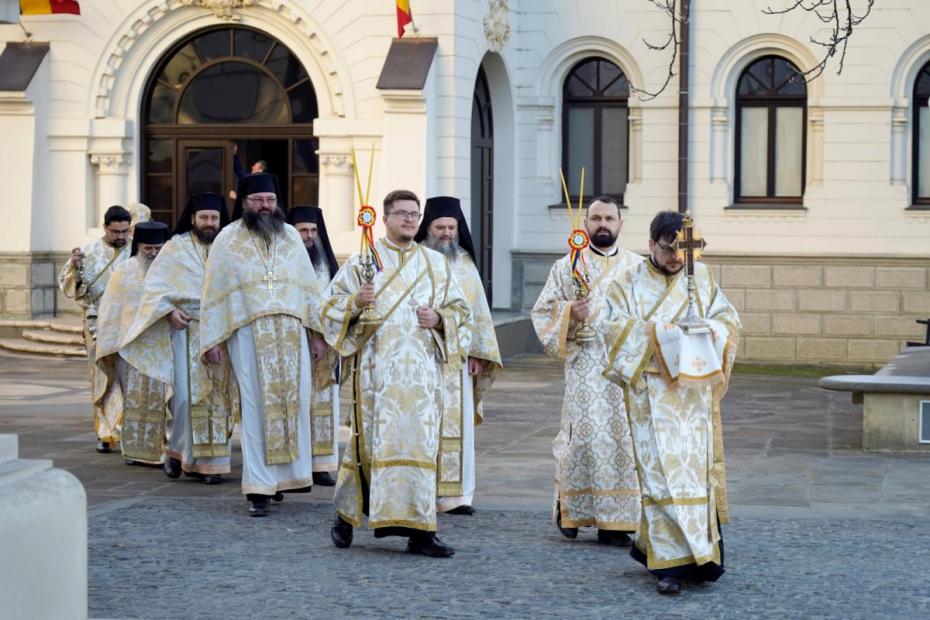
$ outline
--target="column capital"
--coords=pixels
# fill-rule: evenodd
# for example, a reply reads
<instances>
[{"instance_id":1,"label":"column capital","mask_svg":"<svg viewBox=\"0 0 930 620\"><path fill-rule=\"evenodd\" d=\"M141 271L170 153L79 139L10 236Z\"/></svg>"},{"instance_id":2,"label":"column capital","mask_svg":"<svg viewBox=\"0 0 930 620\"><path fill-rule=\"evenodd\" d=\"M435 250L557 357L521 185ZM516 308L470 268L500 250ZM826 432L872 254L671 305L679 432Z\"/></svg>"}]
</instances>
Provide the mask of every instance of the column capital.
<instances>
[{"instance_id":1,"label":"column capital","mask_svg":"<svg viewBox=\"0 0 930 620\"><path fill-rule=\"evenodd\" d=\"M90 156L90 161L92 165L96 166L99 174L127 174L130 163L130 156L126 153L92 153Z\"/></svg>"}]
</instances>

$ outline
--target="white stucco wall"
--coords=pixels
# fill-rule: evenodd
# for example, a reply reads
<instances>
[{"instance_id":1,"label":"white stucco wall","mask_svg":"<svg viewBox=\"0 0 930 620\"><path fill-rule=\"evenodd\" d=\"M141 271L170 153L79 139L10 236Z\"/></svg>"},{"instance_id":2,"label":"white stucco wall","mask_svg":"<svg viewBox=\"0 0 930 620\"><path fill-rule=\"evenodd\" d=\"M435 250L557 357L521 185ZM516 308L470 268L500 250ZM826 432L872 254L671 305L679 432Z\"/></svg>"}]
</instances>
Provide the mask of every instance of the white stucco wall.
<instances>
[{"instance_id":1,"label":"white stucco wall","mask_svg":"<svg viewBox=\"0 0 930 620\"><path fill-rule=\"evenodd\" d=\"M706 0L696 4L692 24L691 205L715 254L925 256L930 235L930 212L910 210L911 94L915 72L930 58L930 5L922 0L884 0L851 39L843 75L835 76L835 63L809 87L805 211L733 211L733 93L740 70L760 55L777 52L806 68L822 53L807 43L812 35L825 36L819 19L804 12L779 17L761 14L771 0ZM355 192L347 156L351 145L366 153L373 142L377 150L371 202L378 206L384 193L403 184L426 194L457 194L470 215L470 115L475 76L489 49L482 22L489 9L486 0L419 0L412 6L420 35L438 37L439 45L428 85L416 104L375 88L395 27L393 5L365 0L261 0L237 13L238 23L262 29L291 47L310 72L320 104L321 196L340 254L358 247L352 224ZM0 230L0 251L66 250L95 235L102 210L111 203L139 200L140 96L157 58L179 39L205 26L226 23L206 9L180 6L178 0L102 0L82 4L82 16L38 16L22 18L36 40L52 42L44 88L31 93L38 128L0 117L11 129L3 169L17 180L11 225ZM635 86L654 89L664 79L668 54L648 50L642 40L660 41L668 20L647 1L509 0L510 38L488 66L495 112L495 305L509 303L510 252L561 252L568 228L566 213L547 207L562 200L557 174L561 158L561 90L565 75L579 59L595 55L618 63ZM675 82L654 102L631 98L630 167L624 244L644 250L649 220L657 210L676 207L677 87ZM18 26L1 25L0 41L22 39ZM11 174L31 158L34 175ZM409 129L417 154L400 138Z\"/></svg>"}]
</instances>

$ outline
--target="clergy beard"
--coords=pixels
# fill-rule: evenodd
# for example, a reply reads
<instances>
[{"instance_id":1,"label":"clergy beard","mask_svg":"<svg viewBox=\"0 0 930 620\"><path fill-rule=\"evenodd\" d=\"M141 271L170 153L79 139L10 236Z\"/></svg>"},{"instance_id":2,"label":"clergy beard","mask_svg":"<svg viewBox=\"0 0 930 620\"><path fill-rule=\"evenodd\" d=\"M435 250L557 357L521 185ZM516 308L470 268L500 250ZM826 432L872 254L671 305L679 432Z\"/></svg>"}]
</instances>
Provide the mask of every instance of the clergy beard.
<instances>
[{"instance_id":1,"label":"clergy beard","mask_svg":"<svg viewBox=\"0 0 930 620\"><path fill-rule=\"evenodd\" d=\"M142 270L143 274L146 274L155 259L146 257L141 254L136 254L135 258Z\"/></svg>"},{"instance_id":2,"label":"clergy beard","mask_svg":"<svg viewBox=\"0 0 930 620\"><path fill-rule=\"evenodd\" d=\"M444 255L450 260L455 260L458 256L458 240L457 238L446 241L438 239L428 232L424 243L427 247Z\"/></svg>"},{"instance_id":3,"label":"clergy beard","mask_svg":"<svg viewBox=\"0 0 930 620\"><path fill-rule=\"evenodd\" d=\"M122 238L112 241L105 239L107 244L114 248L122 248L126 246L128 240Z\"/></svg>"},{"instance_id":4,"label":"clergy beard","mask_svg":"<svg viewBox=\"0 0 930 620\"><path fill-rule=\"evenodd\" d=\"M322 252L320 251L319 246L315 243L309 246L305 246L311 261L315 269L319 269L322 264L323 260Z\"/></svg>"},{"instance_id":5,"label":"clergy beard","mask_svg":"<svg viewBox=\"0 0 930 620\"><path fill-rule=\"evenodd\" d=\"M591 238L591 242L595 247L603 249L609 249L616 243L617 239L608 229L600 228Z\"/></svg>"},{"instance_id":6,"label":"clergy beard","mask_svg":"<svg viewBox=\"0 0 930 620\"><path fill-rule=\"evenodd\" d=\"M202 229L195 227L193 228L193 232L199 241L205 244L211 245L219 231L212 226L208 226Z\"/></svg>"},{"instance_id":7,"label":"clergy beard","mask_svg":"<svg viewBox=\"0 0 930 620\"><path fill-rule=\"evenodd\" d=\"M276 235L282 231L285 221L285 217L283 212L280 208L276 208L270 213L265 213L259 214L247 209L243 213L243 222L247 229L260 234L266 242L270 242Z\"/></svg>"}]
</instances>

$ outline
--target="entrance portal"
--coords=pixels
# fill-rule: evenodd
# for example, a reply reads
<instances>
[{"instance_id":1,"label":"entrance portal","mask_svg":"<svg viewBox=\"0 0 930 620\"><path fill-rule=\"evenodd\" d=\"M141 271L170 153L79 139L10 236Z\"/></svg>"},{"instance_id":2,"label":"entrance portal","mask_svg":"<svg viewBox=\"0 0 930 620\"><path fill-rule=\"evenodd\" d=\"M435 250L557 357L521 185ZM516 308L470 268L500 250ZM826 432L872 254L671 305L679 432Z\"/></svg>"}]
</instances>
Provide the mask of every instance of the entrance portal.
<instances>
[{"instance_id":1,"label":"entrance portal","mask_svg":"<svg viewBox=\"0 0 930 620\"><path fill-rule=\"evenodd\" d=\"M173 226L191 193L209 191L227 196L235 189L238 177L249 173L254 162L261 160L267 163L267 170L279 178L282 204L317 204L319 177L317 142L313 135L313 121L317 116L316 94L307 72L291 51L280 42L257 30L235 26L203 30L180 42L162 59L151 76L143 103L144 127L142 169L142 200L151 208L154 219Z\"/></svg>"}]
</instances>

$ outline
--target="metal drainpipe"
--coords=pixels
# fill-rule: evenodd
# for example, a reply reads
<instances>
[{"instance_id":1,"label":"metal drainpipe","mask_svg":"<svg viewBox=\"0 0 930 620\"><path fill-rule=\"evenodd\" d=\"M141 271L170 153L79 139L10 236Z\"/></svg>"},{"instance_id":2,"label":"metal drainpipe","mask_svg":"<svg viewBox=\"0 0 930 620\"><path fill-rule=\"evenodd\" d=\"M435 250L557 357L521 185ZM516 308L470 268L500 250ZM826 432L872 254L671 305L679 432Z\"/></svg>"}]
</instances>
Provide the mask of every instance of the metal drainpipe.
<instances>
[{"instance_id":1,"label":"metal drainpipe","mask_svg":"<svg viewBox=\"0 0 930 620\"><path fill-rule=\"evenodd\" d=\"M689 188L688 168L690 127L689 123L690 31L690 0L679 0L681 4L680 13L681 18L680 27L679 94L678 172L678 212L683 213L688 210Z\"/></svg>"}]
</instances>

